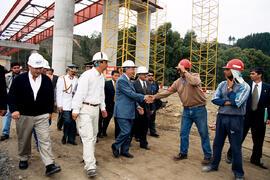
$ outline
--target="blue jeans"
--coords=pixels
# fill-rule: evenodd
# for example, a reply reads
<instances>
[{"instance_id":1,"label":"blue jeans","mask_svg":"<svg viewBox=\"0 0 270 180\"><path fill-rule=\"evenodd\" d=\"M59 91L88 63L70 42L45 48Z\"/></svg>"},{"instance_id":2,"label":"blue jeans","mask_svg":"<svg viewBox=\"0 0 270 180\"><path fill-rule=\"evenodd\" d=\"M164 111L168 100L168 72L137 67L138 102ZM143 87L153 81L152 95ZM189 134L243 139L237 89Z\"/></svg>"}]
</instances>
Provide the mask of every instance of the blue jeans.
<instances>
[{"instance_id":1,"label":"blue jeans","mask_svg":"<svg viewBox=\"0 0 270 180\"><path fill-rule=\"evenodd\" d=\"M7 112L4 117L3 120L2 134L7 135L11 134L10 133L10 128L12 117L11 119L11 114L9 110L9 108L7 108Z\"/></svg>"},{"instance_id":2,"label":"blue jeans","mask_svg":"<svg viewBox=\"0 0 270 180\"><path fill-rule=\"evenodd\" d=\"M216 128L216 133L213 146L213 159L210 165L211 165L212 168L217 170L221 159L221 155L224 144L227 135L229 140L232 151L232 170L236 178L240 178L244 176L244 173L242 165L242 153L241 148L242 144L243 128L244 117L242 116L230 115L225 115L219 114L217 115Z\"/></svg>"},{"instance_id":3,"label":"blue jeans","mask_svg":"<svg viewBox=\"0 0 270 180\"><path fill-rule=\"evenodd\" d=\"M195 123L199 132L201 139L201 143L205 158L210 158L212 155L208 130L207 121L207 112L205 106L198 106L200 107L188 108L184 108L183 114L182 117L181 125L180 140L181 138L180 153L182 154L186 154L188 153L189 143L189 135L193 122Z\"/></svg>"},{"instance_id":4,"label":"blue jeans","mask_svg":"<svg viewBox=\"0 0 270 180\"><path fill-rule=\"evenodd\" d=\"M72 119L72 111L63 111L62 114L62 118L64 123L63 134L63 138L66 142L66 139L68 139L68 142L72 143L75 142L76 132L77 132L76 125L76 121Z\"/></svg>"},{"instance_id":5,"label":"blue jeans","mask_svg":"<svg viewBox=\"0 0 270 180\"><path fill-rule=\"evenodd\" d=\"M121 149L121 153L128 153L130 145L131 140L131 136L130 136L133 123L133 119L127 119L117 118L117 122L118 122L120 128L120 132L116 139L114 144L115 144L116 149L122 148Z\"/></svg>"}]
</instances>

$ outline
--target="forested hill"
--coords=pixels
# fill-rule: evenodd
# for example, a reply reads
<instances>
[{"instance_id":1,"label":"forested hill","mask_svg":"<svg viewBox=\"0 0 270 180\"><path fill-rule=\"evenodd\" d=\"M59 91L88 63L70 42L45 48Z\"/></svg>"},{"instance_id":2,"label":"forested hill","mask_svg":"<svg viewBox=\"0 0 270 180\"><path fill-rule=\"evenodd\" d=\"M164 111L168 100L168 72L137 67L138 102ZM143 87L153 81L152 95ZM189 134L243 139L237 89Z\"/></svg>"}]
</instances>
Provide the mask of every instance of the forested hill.
<instances>
[{"instance_id":1,"label":"forested hill","mask_svg":"<svg viewBox=\"0 0 270 180\"><path fill-rule=\"evenodd\" d=\"M268 32L264 32L266 33L257 33L249 35L241 39L238 39L235 45L233 46L237 46L241 48L241 49L252 48L257 49L255 50L260 50L265 54L270 56L270 33Z\"/></svg>"}]
</instances>

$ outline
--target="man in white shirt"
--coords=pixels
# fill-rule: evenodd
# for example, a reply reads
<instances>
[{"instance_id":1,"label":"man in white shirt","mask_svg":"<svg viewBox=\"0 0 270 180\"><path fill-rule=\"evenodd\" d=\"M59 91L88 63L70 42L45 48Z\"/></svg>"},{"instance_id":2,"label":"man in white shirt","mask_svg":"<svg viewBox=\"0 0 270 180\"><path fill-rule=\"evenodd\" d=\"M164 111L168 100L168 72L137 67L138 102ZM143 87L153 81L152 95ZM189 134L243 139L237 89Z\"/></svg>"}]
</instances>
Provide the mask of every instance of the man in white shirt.
<instances>
[{"instance_id":1,"label":"man in white shirt","mask_svg":"<svg viewBox=\"0 0 270 180\"><path fill-rule=\"evenodd\" d=\"M31 142L32 132L35 127L37 135L39 144L39 150L42 160L46 167L46 175L48 176L55 173L60 171L62 169L58 166L55 166L54 162L54 158L52 153L51 142L49 132L49 119L52 115L54 103L54 94L52 84L49 78L45 75L41 73L44 58L40 54L36 53L32 53L29 58L28 63L29 72L22 73L16 77L13 81L9 91L9 107L12 114L12 118L16 120L16 128L18 139L19 168L23 170L28 168L28 161L31 155Z\"/></svg>"},{"instance_id":2,"label":"man in white shirt","mask_svg":"<svg viewBox=\"0 0 270 180\"><path fill-rule=\"evenodd\" d=\"M72 101L74 90L77 85L78 81L77 77L75 77L78 67L74 65L69 65L71 66L68 66L69 69L68 73L64 76L59 77L56 87L57 92L56 94L56 98L58 110L62 114L62 118L64 123L63 133L62 144L66 144L66 143L74 145L78 145L75 141L76 133L76 123L72 118L72 110L71 112Z\"/></svg>"},{"instance_id":3,"label":"man in white shirt","mask_svg":"<svg viewBox=\"0 0 270 180\"><path fill-rule=\"evenodd\" d=\"M78 124L79 132L83 145L83 157L85 165L85 170L87 171L87 175L91 178L97 176L96 169L96 160L94 154L98 130L99 109L101 109L102 116L103 118L107 117L107 111L105 110L104 79L102 73L107 67L108 58L106 54L102 52L99 52L94 55L92 60L95 67L90 70L85 71L81 76L79 80L76 93L72 101L72 116L74 120L78 119Z\"/></svg>"}]
</instances>

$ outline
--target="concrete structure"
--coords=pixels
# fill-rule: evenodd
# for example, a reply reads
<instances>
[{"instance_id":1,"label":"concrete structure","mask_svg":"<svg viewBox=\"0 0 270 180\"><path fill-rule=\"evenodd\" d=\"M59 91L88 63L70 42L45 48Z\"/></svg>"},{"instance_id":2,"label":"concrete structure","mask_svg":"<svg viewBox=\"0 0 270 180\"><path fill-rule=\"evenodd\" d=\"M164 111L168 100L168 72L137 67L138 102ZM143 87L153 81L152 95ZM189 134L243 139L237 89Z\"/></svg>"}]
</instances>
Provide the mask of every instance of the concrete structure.
<instances>
[{"instance_id":1,"label":"concrete structure","mask_svg":"<svg viewBox=\"0 0 270 180\"><path fill-rule=\"evenodd\" d=\"M56 76L57 75L64 75L67 65L72 64L73 39L74 14L74 0L56 0L55 2L54 25L53 42L52 63L52 67L55 71Z\"/></svg>"},{"instance_id":2,"label":"concrete structure","mask_svg":"<svg viewBox=\"0 0 270 180\"><path fill-rule=\"evenodd\" d=\"M148 28L146 28L142 26L137 26L136 35L136 59L135 64L138 66L145 66L148 70L149 68L149 63L150 45L150 36L151 26L151 12L149 9L148 13L138 13L137 20L137 24L141 24L142 21L146 26ZM141 61L143 62L140 62Z\"/></svg>"},{"instance_id":3,"label":"concrete structure","mask_svg":"<svg viewBox=\"0 0 270 180\"><path fill-rule=\"evenodd\" d=\"M0 40L0 46L3 47L15 48L24 49L39 50L39 46L40 48L39 44L35 44L25 43L21 42L13 41Z\"/></svg>"},{"instance_id":4,"label":"concrete structure","mask_svg":"<svg viewBox=\"0 0 270 180\"><path fill-rule=\"evenodd\" d=\"M116 60L109 63L109 66L116 66L117 50L118 49L113 47L117 47L118 36L118 32L117 30L119 22L119 13L119 6L116 6L119 4L119 0L108 1L111 3L110 6L114 6L114 8L110 10L107 11L107 15L106 12L106 0L104 0L103 11L102 31L101 44L101 51L105 52L111 61L112 60ZM105 42L108 47L105 48ZM106 31L105 33L105 29L106 27ZM106 19L107 17L107 21Z\"/></svg>"},{"instance_id":5,"label":"concrete structure","mask_svg":"<svg viewBox=\"0 0 270 180\"><path fill-rule=\"evenodd\" d=\"M0 56L0 64L6 68L8 70L10 70L10 65L11 57L9 56Z\"/></svg>"}]
</instances>

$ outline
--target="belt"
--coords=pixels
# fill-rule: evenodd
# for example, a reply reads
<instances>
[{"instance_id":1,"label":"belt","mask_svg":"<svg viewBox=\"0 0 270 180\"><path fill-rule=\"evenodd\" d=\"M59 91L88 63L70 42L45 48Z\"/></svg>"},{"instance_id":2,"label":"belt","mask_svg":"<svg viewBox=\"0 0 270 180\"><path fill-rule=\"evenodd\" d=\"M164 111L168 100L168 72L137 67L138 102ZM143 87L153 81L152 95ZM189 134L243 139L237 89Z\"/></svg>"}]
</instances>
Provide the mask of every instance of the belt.
<instances>
[{"instance_id":1,"label":"belt","mask_svg":"<svg viewBox=\"0 0 270 180\"><path fill-rule=\"evenodd\" d=\"M96 107L97 106L99 106L99 104L93 104L85 102L83 102L83 104Z\"/></svg>"}]
</instances>

